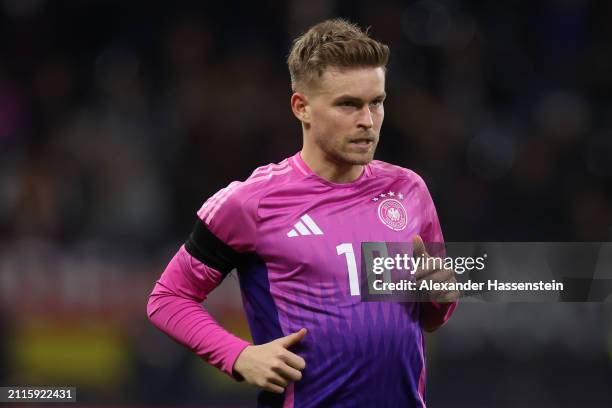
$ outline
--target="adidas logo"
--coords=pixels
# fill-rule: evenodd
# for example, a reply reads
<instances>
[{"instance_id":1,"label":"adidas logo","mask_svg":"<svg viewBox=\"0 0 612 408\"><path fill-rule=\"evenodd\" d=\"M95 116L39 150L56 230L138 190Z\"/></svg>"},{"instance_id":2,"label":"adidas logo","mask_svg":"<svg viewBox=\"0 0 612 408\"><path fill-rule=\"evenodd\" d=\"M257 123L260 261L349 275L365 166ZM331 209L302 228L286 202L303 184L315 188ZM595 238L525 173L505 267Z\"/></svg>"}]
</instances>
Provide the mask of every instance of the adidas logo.
<instances>
[{"instance_id":1,"label":"adidas logo","mask_svg":"<svg viewBox=\"0 0 612 408\"><path fill-rule=\"evenodd\" d=\"M310 235L323 235L323 233L316 223L314 221L308 214L304 214L300 219L294 226L294 229L291 229L287 234L288 237L292 237Z\"/></svg>"}]
</instances>

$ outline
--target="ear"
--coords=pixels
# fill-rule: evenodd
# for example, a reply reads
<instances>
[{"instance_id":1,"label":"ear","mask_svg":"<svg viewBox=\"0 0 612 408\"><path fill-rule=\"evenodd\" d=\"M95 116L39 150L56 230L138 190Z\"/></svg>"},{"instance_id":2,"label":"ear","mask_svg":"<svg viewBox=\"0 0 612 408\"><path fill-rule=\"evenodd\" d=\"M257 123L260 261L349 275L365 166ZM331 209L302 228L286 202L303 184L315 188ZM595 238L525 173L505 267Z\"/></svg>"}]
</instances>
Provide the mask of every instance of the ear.
<instances>
[{"instance_id":1,"label":"ear","mask_svg":"<svg viewBox=\"0 0 612 408\"><path fill-rule=\"evenodd\" d=\"M305 94L298 92L294 92L291 97L291 107L293 112L297 119L304 123L309 123L311 119L310 105Z\"/></svg>"}]
</instances>

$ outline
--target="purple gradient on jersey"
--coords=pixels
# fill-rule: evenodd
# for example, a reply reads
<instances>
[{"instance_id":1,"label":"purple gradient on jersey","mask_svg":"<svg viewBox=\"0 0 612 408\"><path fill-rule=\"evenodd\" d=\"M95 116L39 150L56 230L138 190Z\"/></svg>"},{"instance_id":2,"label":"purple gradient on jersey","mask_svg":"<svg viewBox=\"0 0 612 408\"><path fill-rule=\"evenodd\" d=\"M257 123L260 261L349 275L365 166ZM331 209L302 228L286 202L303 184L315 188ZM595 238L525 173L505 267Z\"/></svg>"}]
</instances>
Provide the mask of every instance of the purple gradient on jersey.
<instances>
[{"instance_id":1,"label":"purple gradient on jersey","mask_svg":"<svg viewBox=\"0 0 612 408\"><path fill-rule=\"evenodd\" d=\"M252 336L255 344L263 344L284 336L279 321L276 305L270 293L270 284L268 280L268 271L264 262L254 254L248 254L248 260L244 267L239 268L238 273L245 312L248 320Z\"/></svg>"},{"instance_id":2,"label":"purple gradient on jersey","mask_svg":"<svg viewBox=\"0 0 612 408\"><path fill-rule=\"evenodd\" d=\"M294 405L298 407L327 406L422 406L424 363L420 317L421 304L388 302L372 303L362 302L359 295L351 295L349 279L353 259L355 276L362 269L361 242L410 242L416 233L426 242L444 242L435 209L423 180L412 171L376 160L365 167L363 174L353 183L337 184L321 179L308 168L298 153L280 164L258 169L251 178L241 184L234 184L205 207L208 212L209 227L218 237L238 251L256 253L259 260L239 274L247 317L256 343L263 343L307 327L308 335L292 350L305 358L307 364L302 380L295 384Z\"/></svg>"},{"instance_id":3,"label":"purple gradient on jersey","mask_svg":"<svg viewBox=\"0 0 612 408\"><path fill-rule=\"evenodd\" d=\"M422 353L419 344L422 340L419 322L419 305L415 303L365 303L348 301L341 293L336 292L318 300L314 297L304 301L302 308L293 307L290 312L297 318L287 326L288 331L296 331L303 326L309 329L308 335L296 350L308 363L302 380L295 385L295 396L296 406L421 406L418 391L419 375L423 367Z\"/></svg>"},{"instance_id":4,"label":"purple gradient on jersey","mask_svg":"<svg viewBox=\"0 0 612 408\"><path fill-rule=\"evenodd\" d=\"M284 336L281 329L275 304L270 293L270 287L268 279L268 271L264 262L254 253L247 255L244 265L238 269L238 273L243 301L245 311L253 339L254 344L263 344ZM258 407L262 408L283 407L284 395L268 392L261 390L258 394Z\"/></svg>"}]
</instances>

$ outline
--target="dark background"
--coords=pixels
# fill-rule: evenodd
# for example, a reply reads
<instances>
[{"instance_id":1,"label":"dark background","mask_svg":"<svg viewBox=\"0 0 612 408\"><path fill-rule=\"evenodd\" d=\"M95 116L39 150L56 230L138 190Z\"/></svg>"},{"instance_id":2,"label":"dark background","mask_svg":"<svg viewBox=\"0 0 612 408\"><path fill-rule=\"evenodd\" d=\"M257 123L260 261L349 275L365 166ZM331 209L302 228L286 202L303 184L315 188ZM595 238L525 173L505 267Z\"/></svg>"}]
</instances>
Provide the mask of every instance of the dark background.
<instances>
[{"instance_id":1,"label":"dark background","mask_svg":"<svg viewBox=\"0 0 612 408\"><path fill-rule=\"evenodd\" d=\"M272 1L166 2L2 0L0 12L0 385L75 385L80 404L240 406L254 404L254 389L220 375L152 327L145 316L146 297L171 256L188 234L204 199L234 179L245 179L256 166L279 161L301 149L301 128L289 109L290 85L285 61L292 39L314 23L340 15L371 29L371 35L389 45L392 52L387 78L386 116L376 158L414 169L426 180L435 201L447 241L611 241L612 232L612 2L571 0L525 1ZM462 304L451 322L428 340L428 396L431 407L600 407L612 405L612 308L607 304ZM248 339L236 280L230 277L211 297L208 307L228 329Z\"/></svg>"}]
</instances>

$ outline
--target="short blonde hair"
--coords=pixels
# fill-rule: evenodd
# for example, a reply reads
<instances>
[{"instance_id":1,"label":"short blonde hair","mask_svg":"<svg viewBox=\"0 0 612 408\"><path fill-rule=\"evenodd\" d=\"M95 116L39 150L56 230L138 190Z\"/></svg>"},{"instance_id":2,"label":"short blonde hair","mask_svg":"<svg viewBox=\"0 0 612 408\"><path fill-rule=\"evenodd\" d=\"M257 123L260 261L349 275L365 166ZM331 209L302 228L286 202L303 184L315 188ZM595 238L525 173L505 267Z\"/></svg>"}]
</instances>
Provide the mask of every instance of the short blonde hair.
<instances>
[{"instance_id":1,"label":"short blonde hair","mask_svg":"<svg viewBox=\"0 0 612 408\"><path fill-rule=\"evenodd\" d=\"M324 21L312 27L306 32L294 40L287 62L291 78L291 85L294 92L310 86L316 85L316 80L320 78L327 67L386 67L390 52L388 46L369 37L368 30L363 31L356 25L346 20L338 18Z\"/></svg>"}]
</instances>

